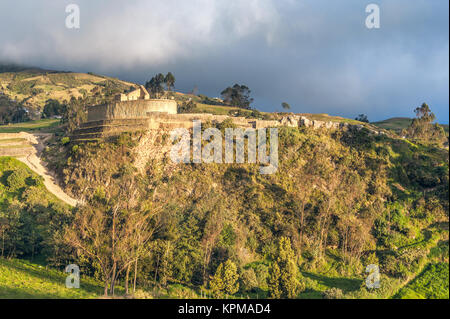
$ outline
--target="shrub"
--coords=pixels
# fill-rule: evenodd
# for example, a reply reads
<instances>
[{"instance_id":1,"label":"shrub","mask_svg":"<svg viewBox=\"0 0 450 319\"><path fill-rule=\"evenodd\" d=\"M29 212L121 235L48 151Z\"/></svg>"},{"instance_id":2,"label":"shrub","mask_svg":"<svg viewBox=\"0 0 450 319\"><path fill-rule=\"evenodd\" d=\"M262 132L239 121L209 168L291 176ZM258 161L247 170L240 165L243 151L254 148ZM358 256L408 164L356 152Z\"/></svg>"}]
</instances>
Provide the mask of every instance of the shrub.
<instances>
[{"instance_id":1,"label":"shrub","mask_svg":"<svg viewBox=\"0 0 450 319\"><path fill-rule=\"evenodd\" d=\"M241 276L241 287L242 291L251 291L255 288L258 287L258 281L255 272L252 268L250 268L246 270L245 269Z\"/></svg>"},{"instance_id":2,"label":"shrub","mask_svg":"<svg viewBox=\"0 0 450 319\"><path fill-rule=\"evenodd\" d=\"M334 288L327 289L327 290L323 292L323 298L326 299L342 299L343 297L343 292L341 289L333 287Z\"/></svg>"},{"instance_id":3,"label":"shrub","mask_svg":"<svg viewBox=\"0 0 450 319\"><path fill-rule=\"evenodd\" d=\"M62 145L65 145L69 143L70 142L70 138L68 137L63 137L61 140Z\"/></svg>"},{"instance_id":4,"label":"shrub","mask_svg":"<svg viewBox=\"0 0 450 319\"><path fill-rule=\"evenodd\" d=\"M26 186L26 179L29 175L25 168L17 168L9 175L7 179L7 183L8 187L12 190L17 190L21 188Z\"/></svg>"}]
</instances>

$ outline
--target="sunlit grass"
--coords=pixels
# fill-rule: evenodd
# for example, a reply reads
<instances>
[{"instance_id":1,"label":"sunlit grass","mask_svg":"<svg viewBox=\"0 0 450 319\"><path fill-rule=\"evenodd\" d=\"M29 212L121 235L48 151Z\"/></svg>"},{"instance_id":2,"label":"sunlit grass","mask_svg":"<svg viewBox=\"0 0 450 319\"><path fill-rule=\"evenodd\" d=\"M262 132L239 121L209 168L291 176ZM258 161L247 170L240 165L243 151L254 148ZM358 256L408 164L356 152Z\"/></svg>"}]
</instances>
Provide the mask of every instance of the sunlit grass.
<instances>
[{"instance_id":1,"label":"sunlit grass","mask_svg":"<svg viewBox=\"0 0 450 319\"><path fill-rule=\"evenodd\" d=\"M18 133L24 131L24 132L41 131L41 132L50 131L60 125L60 119L41 119L43 120L38 120L18 123L6 125L0 125L0 133Z\"/></svg>"}]
</instances>

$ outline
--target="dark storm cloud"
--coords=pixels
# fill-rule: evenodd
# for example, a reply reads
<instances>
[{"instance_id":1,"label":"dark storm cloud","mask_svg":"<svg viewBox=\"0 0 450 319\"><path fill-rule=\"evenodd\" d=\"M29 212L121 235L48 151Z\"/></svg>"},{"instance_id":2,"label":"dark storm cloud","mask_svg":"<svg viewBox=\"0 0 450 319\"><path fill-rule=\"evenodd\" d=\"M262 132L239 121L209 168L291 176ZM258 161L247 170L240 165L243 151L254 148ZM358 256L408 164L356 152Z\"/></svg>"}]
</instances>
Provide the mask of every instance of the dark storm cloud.
<instances>
[{"instance_id":1,"label":"dark storm cloud","mask_svg":"<svg viewBox=\"0 0 450 319\"><path fill-rule=\"evenodd\" d=\"M256 106L263 110L281 109L280 104L285 101L290 103L294 112L323 112L351 117L364 112L373 120L394 116L412 116L412 109L425 101L429 103L441 122L448 122L448 0L332 1L277 1L273 0L219 1L194 0L190 1L56 1L41 0L37 1L1 1L0 6L0 61L10 61L57 69L103 73L142 83L155 73L171 71L177 76L176 88L188 92L196 84L201 92L216 97L223 88L236 82L244 83L252 89ZM81 28L76 30L65 29L65 5L77 2L81 11ZM372 2L379 4L381 9L381 28L369 30L365 26L365 6Z\"/></svg>"}]
</instances>

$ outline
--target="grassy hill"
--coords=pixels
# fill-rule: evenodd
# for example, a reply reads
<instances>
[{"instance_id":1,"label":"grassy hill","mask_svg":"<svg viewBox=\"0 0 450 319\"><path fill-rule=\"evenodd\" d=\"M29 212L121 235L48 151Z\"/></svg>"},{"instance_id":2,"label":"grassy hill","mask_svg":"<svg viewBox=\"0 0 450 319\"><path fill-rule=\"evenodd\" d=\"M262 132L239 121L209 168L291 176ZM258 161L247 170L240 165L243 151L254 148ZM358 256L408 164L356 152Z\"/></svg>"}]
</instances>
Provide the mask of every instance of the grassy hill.
<instances>
[{"instance_id":1,"label":"grassy hill","mask_svg":"<svg viewBox=\"0 0 450 319\"><path fill-rule=\"evenodd\" d=\"M79 98L77 97L89 96L97 94L107 94L113 92L122 92L127 90L135 84L104 76L87 73L60 72L56 71L44 70L37 68L8 68L4 67L0 69L0 95L9 99L11 103L16 103L25 107L31 110L42 110L47 100L52 99L62 102L69 101L71 97ZM3 103L0 103L1 108Z\"/></svg>"},{"instance_id":2,"label":"grassy hill","mask_svg":"<svg viewBox=\"0 0 450 319\"><path fill-rule=\"evenodd\" d=\"M372 124L379 127L384 129L393 130L397 132L399 132L403 129L405 129L411 124L412 120L411 118L403 117L396 117L377 122L373 122L370 124ZM443 127L447 134L449 133L449 125L447 124L439 124Z\"/></svg>"}]
</instances>

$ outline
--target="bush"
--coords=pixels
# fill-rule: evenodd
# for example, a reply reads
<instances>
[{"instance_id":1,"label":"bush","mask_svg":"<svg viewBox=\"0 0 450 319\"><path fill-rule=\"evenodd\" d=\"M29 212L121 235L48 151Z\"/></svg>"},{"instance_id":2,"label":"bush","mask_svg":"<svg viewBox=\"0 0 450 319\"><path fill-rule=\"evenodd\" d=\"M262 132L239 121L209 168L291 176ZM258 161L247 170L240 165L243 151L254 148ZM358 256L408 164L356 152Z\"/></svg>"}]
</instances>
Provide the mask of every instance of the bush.
<instances>
[{"instance_id":1,"label":"bush","mask_svg":"<svg viewBox=\"0 0 450 319\"><path fill-rule=\"evenodd\" d=\"M323 298L326 299L342 299L343 297L343 292L341 289L333 287L333 288L327 290L323 292Z\"/></svg>"},{"instance_id":2,"label":"bush","mask_svg":"<svg viewBox=\"0 0 450 319\"><path fill-rule=\"evenodd\" d=\"M12 190L17 190L26 186L26 180L29 175L25 168L18 168L12 172L8 177L7 179L7 183L8 187Z\"/></svg>"},{"instance_id":3,"label":"bush","mask_svg":"<svg viewBox=\"0 0 450 319\"><path fill-rule=\"evenodd\" d=\"M242 291L252 291L253 289L258 287L258 281L255 272L252 268L250 268L246 270L245 269L241 276L241 287Z\"/></svg>"},{"instance_id":4,"label":"bush","mask_svg":"<svg viewBox=\"0 0 450 319\"><path fill-rule=\"evenodd\" d=\"M61 140L62 145L65 145L69 143L70 142L70 138L68 137L63 137Z\"/></svg>"}]
</instances>

